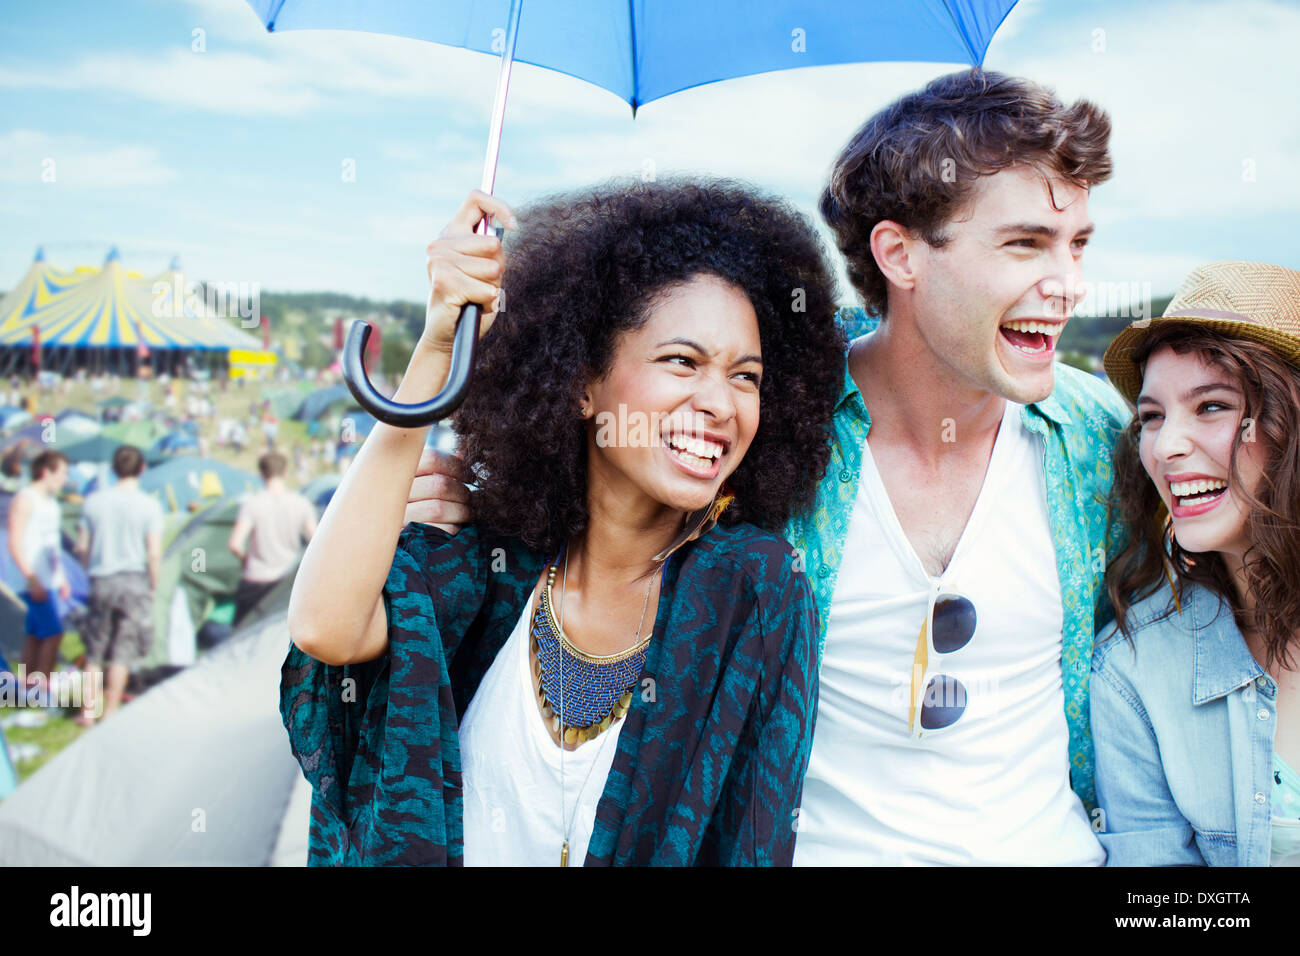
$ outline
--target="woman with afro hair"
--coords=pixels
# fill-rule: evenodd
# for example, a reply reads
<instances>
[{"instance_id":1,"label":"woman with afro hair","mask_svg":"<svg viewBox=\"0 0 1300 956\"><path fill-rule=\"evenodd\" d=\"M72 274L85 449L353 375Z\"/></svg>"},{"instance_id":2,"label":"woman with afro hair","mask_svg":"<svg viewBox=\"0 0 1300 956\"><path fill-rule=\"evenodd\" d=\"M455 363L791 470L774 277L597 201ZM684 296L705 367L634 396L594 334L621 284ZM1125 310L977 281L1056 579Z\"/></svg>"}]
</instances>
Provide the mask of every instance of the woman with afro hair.
<instances>
[{"instance_id":1,"label":"woman with afro hair","mask_svg":"<svg viewBox=\"0 0 1300 956\"><path fill-rule=\"evenodd\" d=\"M829 457L828 426L843 382L845 339L834 319L833 284L814 231L791 207L732 182L612 184L544 201L516 217L503 201L475 191L427 252L431 289L425 328L394 399L409 403L427 400L445 384L457 315L466 302L483 305L481 339L469 396L454 417L475 522L454 533L403 518L427 431L377 424L340 483L298 570L288 615L292 646L282 673L281 710L296 755L313 788L309 862L321 865L790 865L816 709L816 607L800 558L778 533L792 513L809 505ZM512 230L505 242L473 232L485 216Z\"/></svg>"}]
</instances>

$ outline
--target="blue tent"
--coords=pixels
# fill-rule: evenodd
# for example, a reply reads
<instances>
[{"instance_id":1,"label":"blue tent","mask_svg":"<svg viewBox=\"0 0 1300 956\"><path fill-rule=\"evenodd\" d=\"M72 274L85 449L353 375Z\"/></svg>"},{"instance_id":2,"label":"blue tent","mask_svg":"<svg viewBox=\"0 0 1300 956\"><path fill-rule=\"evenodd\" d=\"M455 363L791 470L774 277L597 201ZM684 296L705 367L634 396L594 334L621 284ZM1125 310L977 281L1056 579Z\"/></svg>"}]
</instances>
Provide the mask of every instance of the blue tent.
<instances>
[{"instance_id":1,"label":"blue tent","mask_svg":"<svg viewBox=\"0 0 1300 956\"><path fill-rule=\"evenodd\" d=\"M293 415L293 419L301 421L312 422L319 418L332 405L341 401L352 399L351 393L345 384L340 383L311 393L303 401L297 412Z\"/></svg>"},{"instance_id":2,"label":"blue tent","mask_svg":"<svg viewBox=\"0 0 1300 956\"><path fill-rule=\"evenodd\" d=\"M140 477L140 488L156 497L168 512L189 511L194 503L207 503L261 489L262 483L259 478L246 471L216 460L192 455L182 455L147 467ZM90 483L86 489L86 494L116 484L116 476L110 472Z\"/></svg>"},{"instance_id":3,"label":"blue tent","mask_svg":"<svg viewBox=\"0 0 1300 956\"><path fill-rule=\"evenodd\" d=\"M199 448L197 438L187 430L182 429L162 437L155 442L146 453L146 460L149 465L153 466L166 460L171 456L190 451L197 452Z\"/></svg>"},{"instance_id":4,"label":"blue tent","mask_svg":"<svg viewBox=\"0 0 1300 956\"><path fill-rule=\"evenodd\" d=\"M4 431L10 427L18 425L30 419L30 415L23 409L10 405L0 405L0 431Z\"/></svg>"},{"instance_id":5,"label":"blue tent","mask_svg":"<svg viewBox=\"0 0 1300 956\"><path fill-rule=\"evenodd\" d=\"M60 449L69 459L73 463L88 462L98 464L111 462L114 452L125 443L104 433L90 437L77 440L65 445L61 445Z\"/></svg>"},{"instance_id":6,"label":"blue tent","mask_svg":"<svg viewBox=\"0 0 1300 956\"><path fill-rule=\"evenodd\" d=\"M28 448L25 457L34 457L38 450L44 447L42 440L45 427L41 422L34 422L18 429L6 436L0 442L0 454L7 452L18 445L24 443L37 446L35 448Z\"/></svg>"},{"instance_id":7,"label":"blue tent","mask_svg":"<svg viewBox=\"0 0 1300 956\"><path fill-rule=\"evenodd\" d=\"M60 412L54 417L60 432L77 437L92 437L100 433L102 429L102 425L97 417L93 415L78 409L67 409Z\"/></svg>"},{"instance_id":8,"label":"blue tent","mask_svg":"<svg viewBox=\"0 0 1300 956\"><path fill-rule=\"evenodd\" d=\"M310 481L300 489L300 493L316 506L322 510L327 507L341 480L341 474L334 472L318 476Z\"/></svg>"}]
</instances>

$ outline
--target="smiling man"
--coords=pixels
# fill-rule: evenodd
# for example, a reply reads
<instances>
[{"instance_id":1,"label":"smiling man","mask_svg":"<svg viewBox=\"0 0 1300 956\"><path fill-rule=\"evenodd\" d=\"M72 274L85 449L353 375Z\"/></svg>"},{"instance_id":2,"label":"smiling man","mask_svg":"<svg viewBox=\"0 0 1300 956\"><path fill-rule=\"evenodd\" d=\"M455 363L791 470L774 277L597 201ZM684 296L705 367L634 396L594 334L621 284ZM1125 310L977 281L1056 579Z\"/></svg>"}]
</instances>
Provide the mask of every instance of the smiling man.
<instances>
[{"instance_id":1,"label":"smiling man","mask_svg":"<svg viewBox=\"0 0 1300 956\"><path fill-rule=\"evenodd\" d=\"M812 510L791 520L786 535L803 556L820 612L820 693L811 758L796 826L795 864L1100 864L1105 856L1097 837L1088 684L1094 634L1113 617L1102 586L1106 560L1121 544L1107 513L1113 441L1130 416L1118 394L1101 380L1055 362L1058 338L1081 296L1082 253L1094 227L1086 210L1090 189L1110 177L1109 118L1083 100L1068 107L1033 82L977 70L942 77L870 118L842 152L820 203L869 314L872 331L852 341L830 435L831 459ZM429 454L410 491L406 520L454 528L472 519L462 471L452 459Z\"/></svg>"},{"instance_id":2,"label":"smiling man","mask_svg":"<svg viewBox=\"0 0 1300 956\"><path fill-rule=\"evenodd\" d=\"M821 689L814 743L798 824L795 864L1099 864L1105 859L1089 815L1094 803L1087 681L1094 633L1108 619L1101 579L1113 539L1106 512L1113 438L1129 417L1117 393L1091 376L1055 363L1056 341L1082 295L1082 255L1093 227L1086 208L1090 189L1110 176L1108 116L1086 101L1068 107L1030 81L973 70L940 78L870 118L840 155L820 204L876 328L852 342L832 437L832 459L815 510L792 521L787 536L805 554L822 618Z\"/></svg>"}]
</instances>

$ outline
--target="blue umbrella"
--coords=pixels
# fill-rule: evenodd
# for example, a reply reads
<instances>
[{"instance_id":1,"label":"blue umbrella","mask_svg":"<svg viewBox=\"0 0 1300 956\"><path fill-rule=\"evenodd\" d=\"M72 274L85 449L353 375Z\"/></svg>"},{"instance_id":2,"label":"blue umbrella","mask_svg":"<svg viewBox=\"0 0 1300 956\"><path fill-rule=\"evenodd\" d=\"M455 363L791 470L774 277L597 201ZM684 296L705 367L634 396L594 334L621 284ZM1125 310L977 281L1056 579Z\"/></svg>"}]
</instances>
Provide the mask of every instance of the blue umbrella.
<instances>
[{"instance_id":1,"label":"blue umbrella","mask_svg":"<svg viewBox=\"0 0 1300 956\"><path fill-rule=\"evenodd\" d=\"M808 66L877 61L904 61L981 63L994 34L1017 0L600 0L528 0L526 16L521 0L247 0L269 32L300 29L356 30L415 38L502 56L481 189L492 193L511 66L515 59L577 77L614 93L636 108L673 92L734 77ZM460 402L468 384L479 327L480 307L470 304L461 309L447 385L426 404L402 404L380 395L369 381L361 359L372 328L358 319L350 326L343 356L344 378L360 405L380 420L403 427L420 427L447 416Z\"/></svg>"}]
</instances>

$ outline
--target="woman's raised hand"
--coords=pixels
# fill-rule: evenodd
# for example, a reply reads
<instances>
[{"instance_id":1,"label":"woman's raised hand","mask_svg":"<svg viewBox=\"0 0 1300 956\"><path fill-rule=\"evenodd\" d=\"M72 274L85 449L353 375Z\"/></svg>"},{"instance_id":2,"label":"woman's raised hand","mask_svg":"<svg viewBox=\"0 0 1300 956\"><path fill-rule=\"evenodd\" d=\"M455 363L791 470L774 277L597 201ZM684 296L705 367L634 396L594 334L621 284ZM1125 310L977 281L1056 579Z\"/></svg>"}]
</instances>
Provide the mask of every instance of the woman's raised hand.
<instances>
[{"instance_id":1,"label":"woman's raised hand","mask_svg":"<svg viewBox=\"0 0 1300 956\"><path fill-rule=\"evenodd\" d=\"M501 241L492 235L478 235L473 230L485 216L496 216L496 222L512 230L516 227L515 215L506 203L479 190L473 190L438 238L429 244L426 250L430 291L421 345L442 352L451 353L460 308L469 303L478 303L483 310L480 322L480 336L489 329L496 315L500 287L505 267L505 256Z\"/></svg>"}]
</instances>

